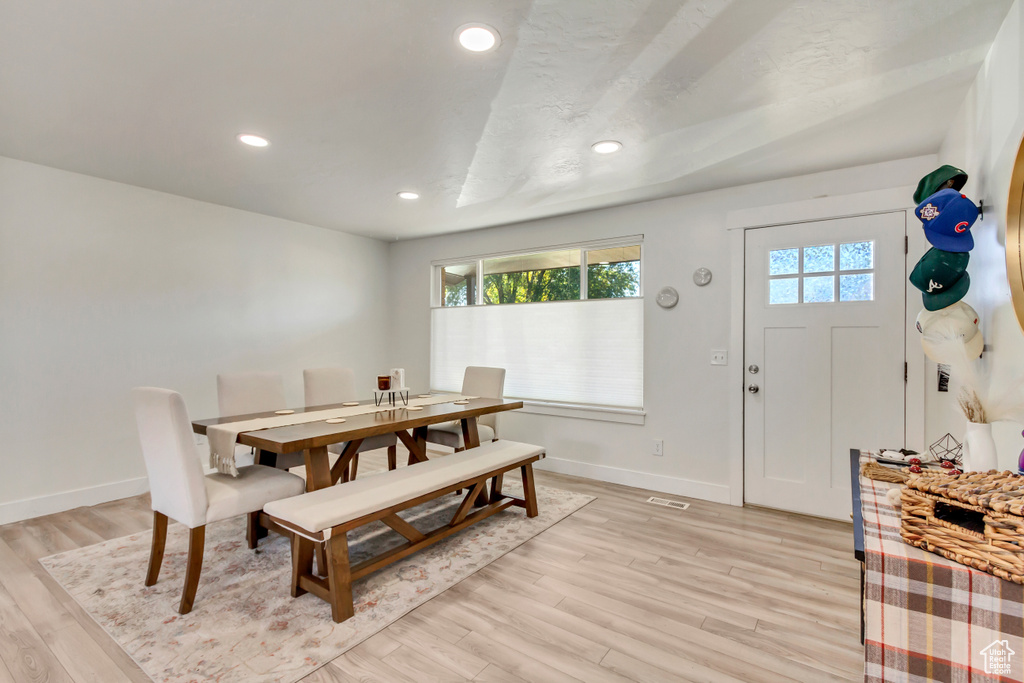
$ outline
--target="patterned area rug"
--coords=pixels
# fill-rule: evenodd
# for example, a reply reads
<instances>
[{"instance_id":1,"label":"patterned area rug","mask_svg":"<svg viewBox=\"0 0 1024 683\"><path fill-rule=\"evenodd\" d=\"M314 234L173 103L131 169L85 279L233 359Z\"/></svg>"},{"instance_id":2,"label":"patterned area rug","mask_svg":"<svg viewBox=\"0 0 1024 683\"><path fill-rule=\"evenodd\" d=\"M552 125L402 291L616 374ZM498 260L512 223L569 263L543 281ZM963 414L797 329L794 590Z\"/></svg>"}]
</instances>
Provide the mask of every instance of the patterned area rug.
<instances>
[{"instance_id":1,"label":"patterned area rug","mask_svg":"<svg viewBox=\"0 0 1024 683\"><path fill-rule=\"evenodd\" d=\"M143 586L151 536L145 532L41 559L41 564L154 680L172 682L201 680L261 682L298 680L590 502L591 496L538 486L539 516L529 520L521 508L512 507L353 584L356 616L341 624L332 622L328 604L310 594L294 599L289 594L290 554L288 541L274 533L262 540L256 553L246 548L243 517L212 524L207 529L203 569L193 611L185 617L177 614L185 569L187 529L178 523L170 525L160 581L150 589ZM405 541L386 526L377 523L348 534L353 564ZM402 517L424 532L450 520L462 497L450 495L402 513ZM521 496L521 485L514 479L505 483L507 493Z\"/></svg>"}]
</instances>

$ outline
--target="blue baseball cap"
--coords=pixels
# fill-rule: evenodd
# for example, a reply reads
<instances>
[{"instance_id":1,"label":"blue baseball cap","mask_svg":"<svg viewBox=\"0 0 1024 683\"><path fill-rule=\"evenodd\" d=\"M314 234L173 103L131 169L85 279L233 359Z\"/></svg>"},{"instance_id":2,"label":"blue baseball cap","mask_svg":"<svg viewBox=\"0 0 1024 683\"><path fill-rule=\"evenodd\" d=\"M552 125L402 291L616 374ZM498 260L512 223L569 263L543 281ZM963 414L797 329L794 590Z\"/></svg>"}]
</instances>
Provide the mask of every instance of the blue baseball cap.
<instances>
[{"instance_id":1,"label":"blue baseball cap","mask_svg":"<svg viewBox=\"0 0 1024 683\"><path fill-rule=\"evenodd\" d=\"M926 237L933 246L943 251L959 253L968 252L973 249L974 241L969 229L979 216L979 211L974 202L956 190L947 188L932 194L917 206L915 213L922 222Z\"/></svg>"}]
</instances>

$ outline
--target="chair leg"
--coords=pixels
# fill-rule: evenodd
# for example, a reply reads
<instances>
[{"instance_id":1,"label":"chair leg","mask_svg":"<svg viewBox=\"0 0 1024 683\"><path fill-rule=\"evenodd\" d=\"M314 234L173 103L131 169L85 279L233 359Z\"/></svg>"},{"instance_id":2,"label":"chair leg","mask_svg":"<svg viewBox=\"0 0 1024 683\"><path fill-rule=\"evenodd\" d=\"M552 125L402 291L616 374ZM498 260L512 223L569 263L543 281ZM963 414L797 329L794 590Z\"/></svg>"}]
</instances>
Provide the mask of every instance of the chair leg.
<instances>
[{"instance_id":1,"label":"chair leg","mask_svg":"<svg viewBox=\"0 0 1024 683\"><path fill-rule=\"evenodd\" d=\"M388 447L387 451L388 457L388 466L389 470L395 470L397 467L397 448L396 444Z\"/></svg>"},{"instance_id":2,"label":"chair leg","mask_svg":"<svg viewBox=\"0 0 1024 683\"><path fill-rule=\"evenodd\" d=\"M532 467L532 462L521 467L524 495L526 506L527 516L531 518L538 516L539 512L535 486L534 475Z\"/></svg>"},{"instance_id":3,"label":"chair leg","mask_svg":"<svg viewBox=\"0 0 1024 683\"><path fill-rule=\"evenodd\" d=\"M351 580L347 539L346 532L333 534L327 542L328 566L328 581L333 622L339 623L346 620L354 615L354 606L352 597Z\"/></svg>"},{"instance_id":4,"label":"chair leg","mask_svg":"<svg viewBox=\"0 0 1024 683\"><path fill-rule=\"evenodd\" d=\"M299 576L312 575L312 568L314 548L314 543L308 539L296 534L292 538L292 577L291 594L293 598L298 597L308 592L299 586Z\"/></svg>"},{"instance_id":5,"label":"chair leg","mask_svg":"<svg viewBox=\"0 0 1024 683\"><path fill-rule=\"evenodd\" d=\"M353 457L350 464L350 468L349 481L354 481L356 478L359 460L359 455L357 452Z\"/></svg>"},{"instance_id":6,"label":"chair leg","mask_svg":"<svg viewBox=\"0 0 1024 683\"><path fill-rule=\"evenodd\" d=\"M246 535L249 549L257 549L258 540L261 536L260 531L262 527L259 522L259 518L260 510L251 512L247 514L247 528Z\"/></svg>"},{"instance_id":7,"label":"chair leg","mask_svg":"<svg viewBox=\"0 0 1024 683\"><path fill-rule=\"evenodd\" d=\"M179 613L184 615L190 612L193 605L201 571L205 541L205 525L190 529L188 555L184 589L179 609Z\"/></svg>"},{"instance_id":8,"label":"chair leg","mask_svg":"<svg viewBox=\"0 0 1024 683\"><path fill-rule=\"evenodd\" d=\"M167 516L161 513L154 511L154 516L150 559L145 584L147 586L152 586L157 582L162 563L164 552L166 539L168 520Z\"/></svg>"}]
</instances>

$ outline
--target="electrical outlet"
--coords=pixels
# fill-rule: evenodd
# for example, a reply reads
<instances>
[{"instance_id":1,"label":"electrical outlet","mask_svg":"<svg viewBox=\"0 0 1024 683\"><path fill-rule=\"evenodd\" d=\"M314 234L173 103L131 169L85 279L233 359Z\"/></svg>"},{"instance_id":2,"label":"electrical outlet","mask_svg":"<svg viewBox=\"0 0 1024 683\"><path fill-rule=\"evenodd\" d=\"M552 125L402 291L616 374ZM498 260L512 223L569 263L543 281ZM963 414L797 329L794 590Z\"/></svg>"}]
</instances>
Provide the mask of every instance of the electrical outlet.
<instances>
[{"instance_id":1,"label":"electrical outlet","mask_svg":"<svg viewBox=\"0 0 1024 683\"><path fill-rule=\"evenodd\" d=\"M727 351L722 349L714 349L711 353L711 365L727 365Z\"/></svg>"},{"instance_id":2,"label":"electrical outlet","mask_svg":"<svg viewBox=\"0 0 1024 683\"><path fill-rule=\"evenodd\" d=\"M653 443L653 449L652 453L656 456L664 456L664 447L663 440L659 439L655 439Z\"/></svg>"}]
</instances>

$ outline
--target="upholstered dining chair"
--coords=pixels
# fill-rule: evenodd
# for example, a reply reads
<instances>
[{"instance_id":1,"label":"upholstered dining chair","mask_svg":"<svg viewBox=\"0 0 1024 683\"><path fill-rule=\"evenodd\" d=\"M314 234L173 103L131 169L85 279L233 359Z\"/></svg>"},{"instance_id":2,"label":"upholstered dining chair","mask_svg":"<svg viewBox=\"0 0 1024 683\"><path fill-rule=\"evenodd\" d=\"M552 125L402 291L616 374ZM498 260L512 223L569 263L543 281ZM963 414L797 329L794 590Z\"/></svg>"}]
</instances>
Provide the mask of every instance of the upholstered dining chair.
<instances>
[{"instance_id":1,"label":"upholstered dining chair","mask_svg":"<svg viewBox=\"0 0 1024 683\"><path fill-rule=\"evenodd\" d=\"M465 369L462 395L499 399L503 397L503 390L506 371L502 368L470 366ZM458 451L465 449L460 420L428 426L426 441L451 447ZM497 414L490 414L477 418L480 443L497 440Z\"/></svg>"},{"instance_id":2,"label":"upholstered dining chair","mask_svg":"<svg viewBox=\"0 0 1024 683\"><path fill-rule=\"evenodd\" d=\"M149 481L154 519L151 551L145 585L152 586L157 582L162 563L169 517L189 527L189 542L184 587L179 607L180 615L191 611L201 571L207 524L244 514L248 515L247 539L250 548L256 548L258 512L269 502L302 494L305 489L305 481L291 473L260 465L238 467L238 478L216 472L205 477L183 398L176 392L161 388L141 387L131 391L144 459Z\"/></svg>"},{"instance_id":3,"label":"upholstered dining chair","mask_svg":"<svg viewBox=\"0 0 1024 683\"><path fill-rule=\"evenodd\" d=\"M287 408L283 378L279 373L265 372L245 372L239 373L217 374L217 385L220 417L270 412ZM280 469L287 469L305 464L302 452L300 452L272 455L273 462L265 461L255 463L274 466ZM236 459L241 462L245 461L253 451L250 447L239 444L236 448Z\"/></svg>"},{"instance_id":4,"label":"upholstered dining chair","mask_svg":"<svg viewBox=\"0 0 1024 683\"><path fill-rule=\"evenodd\" d=\"M353 372L350 368L330 367L329 368L307 369L303 371L305 402L307 407L341 403L356 400L358 393L355 385ZM397 436L393 433L365 438L359 446L347 473L343 473L343 480L355 480L358 466L358 453L379 448L387 447L388 466L390 470L395 470L397 463ZM328 446L328 453L340 456L347 443L341 443Z\"/></svg>"}]
</instances>

